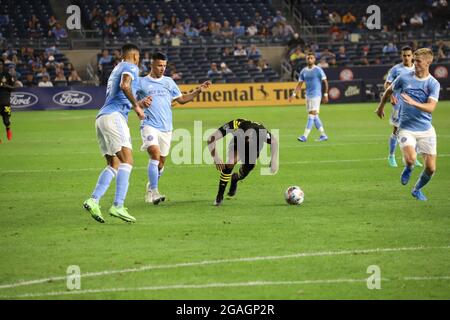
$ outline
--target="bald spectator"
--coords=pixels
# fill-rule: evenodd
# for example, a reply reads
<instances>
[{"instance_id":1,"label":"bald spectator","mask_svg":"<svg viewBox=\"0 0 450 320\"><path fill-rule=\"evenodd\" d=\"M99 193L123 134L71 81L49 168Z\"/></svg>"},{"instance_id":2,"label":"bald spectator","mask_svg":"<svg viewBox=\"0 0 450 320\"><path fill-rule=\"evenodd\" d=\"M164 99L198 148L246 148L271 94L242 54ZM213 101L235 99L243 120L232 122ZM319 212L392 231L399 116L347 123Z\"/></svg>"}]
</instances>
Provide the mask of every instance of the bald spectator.
<instances>
[{"instance_id":1,"label":"bald spectator","mask_svg":"<svg viewBox=\"0 0 450 320\"><path fill-rule=\"evenodd\" d=\"M218 70L217 65L217 63L211 63L211 68L207 73L207 77L211 77L216 76L221 74L220 70Z\"/></svg>"}]
</instances>

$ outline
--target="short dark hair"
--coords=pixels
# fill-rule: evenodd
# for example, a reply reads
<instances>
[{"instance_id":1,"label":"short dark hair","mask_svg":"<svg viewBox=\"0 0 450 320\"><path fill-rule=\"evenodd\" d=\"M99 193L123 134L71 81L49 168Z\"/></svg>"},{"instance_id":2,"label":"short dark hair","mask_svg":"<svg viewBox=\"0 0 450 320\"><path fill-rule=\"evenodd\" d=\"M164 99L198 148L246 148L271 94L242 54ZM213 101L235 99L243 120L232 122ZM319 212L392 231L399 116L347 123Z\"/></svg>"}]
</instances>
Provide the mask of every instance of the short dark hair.
<instances>
[{"instance_id":1,"label":"short dark hair","mask_svg":"<svg viewBox=\"0 0 450 320\"><path fill-rule=\"evenodd\" d=\"M167 61L167 57L164 53L160 52L155 52L154 54L153 52L152 59L155 60L160 60Z\"/></svg>"},{"instance_id":2,"label":"short dark hair","mask_svg":"<svg viewBox=\"0 0 450 320\"><path fill-rule=\"evenodd\" d=\"M412 51L412 48L409 46L405 46L401 48L401 51Z\"/></svg>"},{"instance_id":3,"label":"short dark hair","mask_svg":"<svg viewBox=\"0 0 450 320\"><path fill-rule=\"evenodd\" d=\"M128 54L130 52L134 50L139 52L139 48L136 45L132 44L126 44L124 45L123 45L121 49L122 53L122 56L124 56Z\"/></svg>"}]
</instances>

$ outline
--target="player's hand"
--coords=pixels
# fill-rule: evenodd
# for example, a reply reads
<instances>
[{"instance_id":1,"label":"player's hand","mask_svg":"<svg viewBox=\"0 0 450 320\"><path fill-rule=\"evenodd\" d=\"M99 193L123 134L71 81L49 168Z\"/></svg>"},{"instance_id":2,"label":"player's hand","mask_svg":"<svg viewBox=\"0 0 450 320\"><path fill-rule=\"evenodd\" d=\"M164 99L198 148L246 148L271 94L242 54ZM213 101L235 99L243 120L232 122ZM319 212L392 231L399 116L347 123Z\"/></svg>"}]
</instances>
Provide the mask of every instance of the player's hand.
<instances>
[{"instance_id":1,"label":"player's hand","mask_svg":"<svg viewBox=\"0 0 450 320\"><path fill-rule=\"evenodd\" d=\"M384 108L380 106L375 110L375 112L380 119L383 119L385 115L384 112Z\"/></svg>"},{"instance_id":2,"label":"player's hand","mask_svg":"<svg viewBox=\"0 0 450 320\"><path fill-rule=\"evenodd\" d=\"M134 109L137 115L140 120L144 120L145 116L143 111L141 107L140 106L136 106L136 108Z\"/></svg>"},{"instance_id":3,"label":"player's hand","mask_svg":"<svg viewBox=\"0 0 450 320\"><path fill-rule=\"evenodd\" d=\"M207 80L209 81L206 81L200 85L199 90L200 88L200 92L202 92L210 88L211 84L212 84L211 81Z\"/></svg>"},{"instance_id":4,"label":"player's hand","mask_svg":"<svg viewBox=\"0 0 450 320\"><path fill-rule=\"evenodd\" d=\"M322 103L326 104L330 101L329 100L328 96L323 96Z\"/></svg>"},{"instance_id":5,"label":"player's hand","mask_svg":"<svg viewBox=\"0 0 450 320\"><path fill-rule=\"evenodd\" d=\"M138 105L142 108L147 108L151 105L152 101L152 97L150 96L148 96L138 102Z\"/></svg>"},{"instance_id":6,"label":"player's hand","mask_svg":"<svg viewBox=\"0 0 450 320\"><path fill-rule=\"evenodd\" d=\"M410 105L415 106L416 102L415 100L405 93L402 93L401 95L403 99L403 101Z\"/></svg>"},{"instance_id":7,"label":"player's hand","mask_svg":"<svg viewBox=\"0 0 450 320\"><path fill-rule=\"evenodd\" d=\"M391 95L390 100L392 105L397 105L398 101L398 99L393 95Z\"/></svg>"},{"instance_id":8,"label":"player's hand","mask_svg":"<svg viewBox=\"0 0 450 320\"><path fill-rule=\"evenodd\" d=\"M221 171L225 169L225 165L222 160L222 159L218 158L220 157L216 157L215 156L214 161L216 165L216 169L220 171Z\"/></svg>"}]
</instances>

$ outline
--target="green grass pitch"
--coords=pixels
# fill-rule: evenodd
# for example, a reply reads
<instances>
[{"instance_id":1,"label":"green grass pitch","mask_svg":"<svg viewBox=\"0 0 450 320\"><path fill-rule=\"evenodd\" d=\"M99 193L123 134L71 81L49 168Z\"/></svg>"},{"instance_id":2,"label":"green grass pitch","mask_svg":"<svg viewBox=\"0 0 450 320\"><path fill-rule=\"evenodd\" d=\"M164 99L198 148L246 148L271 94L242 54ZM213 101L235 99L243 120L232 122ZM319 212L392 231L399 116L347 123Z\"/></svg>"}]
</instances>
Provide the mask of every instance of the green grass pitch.
<instances>
[{"instance_id":1,"label":"green grass pitch","mask_svg":"<svg viewBox=\"0 0 450 320\"><path fill-rule=\"evenodd\" d=\"M417 167L408 186L401 186L399 179L402 168L390 168L387 163L388 138L391 130L387 120L381 121L373 114L376 104L323 105L321 117L330 140L326 142L316 142L319 133L314 129L305 145L295 139L304 131L306 116L304 106L221 109L174 109L174 127L192 130L194 120L203 120L203 129L216 128L237 116L263 122L269 129L280 129L280 171L274 176L259 175L259 166L240 184L235 199L225 200L223 207L212 207L220 176L213 165L175 165L169 160L159 188L169 199L157 207L143 202L148 156L139 150L140 138L137 117L130 113L135 160L126 205L138 223L129 224L108 216L107 211L112 202L115 186L114 182L101 202L106 224L95 222L81 206L90 194L105 163L98 150L94 127L95 111L14 112L12 119L14 136L12 141L5 141L3 129L0 150L0 296L4 299L343 299L450 299L450 101L438 103L433 122L438 134L438 150L437 173L424 191L430 201L420 202L411 198L410 191L421 170ZM289 185L300 185L307 195L302 206L287 206L282 195ZM82 273L80 290L68 291L65 275L69 265L78 265ZM369 290L367 286L367 267L377 265L381 272L381 289ZM401 163L400 150L396 160Z\"/></svg>"}]
</instances>

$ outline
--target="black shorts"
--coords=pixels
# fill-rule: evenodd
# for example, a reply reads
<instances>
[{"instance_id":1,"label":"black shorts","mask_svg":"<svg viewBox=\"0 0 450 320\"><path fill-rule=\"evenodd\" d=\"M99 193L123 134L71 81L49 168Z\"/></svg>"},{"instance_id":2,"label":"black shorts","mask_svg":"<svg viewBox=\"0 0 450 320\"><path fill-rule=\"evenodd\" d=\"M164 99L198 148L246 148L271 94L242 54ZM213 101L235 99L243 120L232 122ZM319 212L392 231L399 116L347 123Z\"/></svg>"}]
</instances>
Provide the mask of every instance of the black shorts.
<instances>
[{"instance_id":1,"label":"black shorts","mask_svg":"<svg viewBox=\"0 0 450 320\"><path fill-rule=\"evenodd\" d=\"M237 155L237 160L242 162L244 164L256 164L256 162L264 145L264 140L260 139L256 137L240 137L234 136L232 140L230 141L228 149L228 158L233 160L234 155Z\"/></svg>"}]
</instances>

